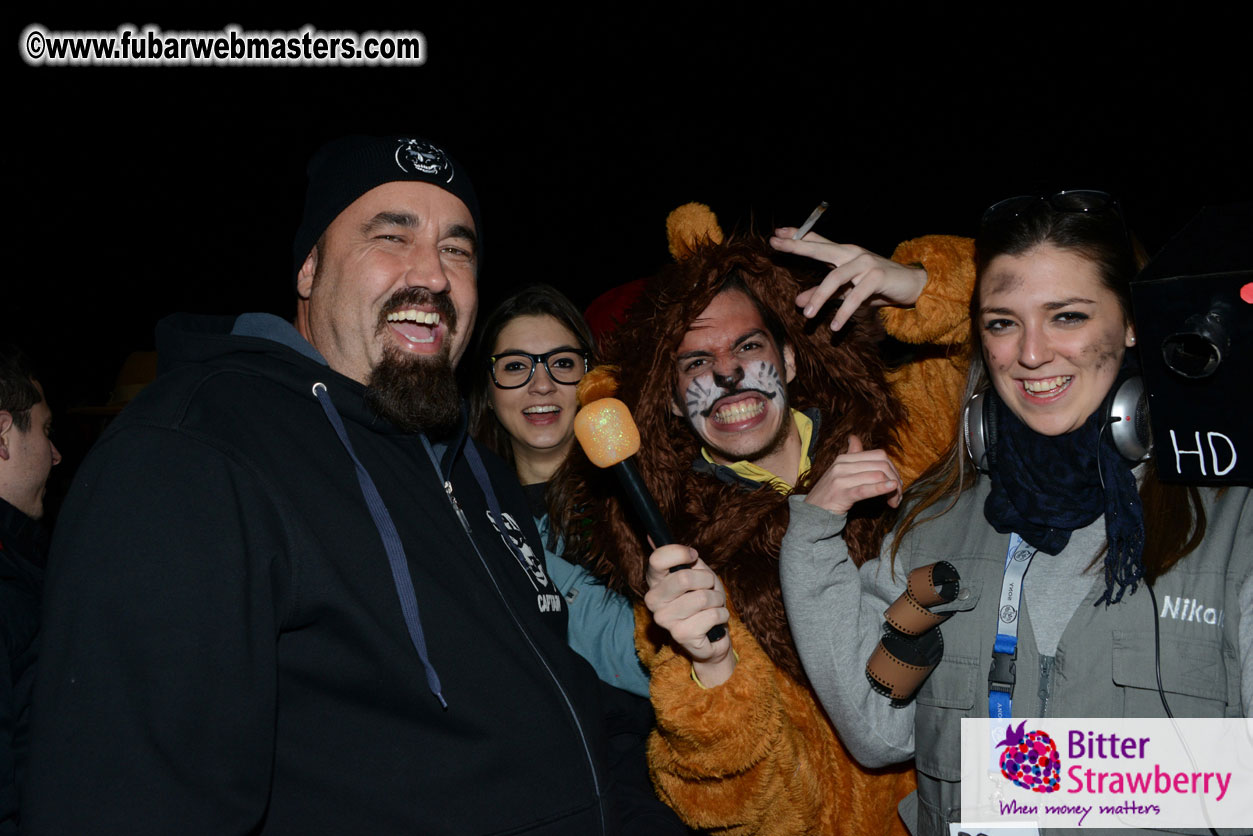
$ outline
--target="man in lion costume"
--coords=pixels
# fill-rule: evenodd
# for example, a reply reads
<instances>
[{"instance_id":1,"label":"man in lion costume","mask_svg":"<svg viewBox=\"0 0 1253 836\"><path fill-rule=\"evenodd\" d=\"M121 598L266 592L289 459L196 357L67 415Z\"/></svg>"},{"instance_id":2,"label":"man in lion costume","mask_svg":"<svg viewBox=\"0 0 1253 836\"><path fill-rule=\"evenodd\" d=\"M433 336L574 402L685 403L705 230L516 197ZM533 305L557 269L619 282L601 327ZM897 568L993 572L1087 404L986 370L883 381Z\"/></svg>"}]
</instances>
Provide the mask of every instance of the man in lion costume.
<instances>
[{"instance_id":1,"label":"man in lion costume","mask_svg":"<svg viewBox=\"0 0 1253 836\"><path fill-rule=\"evenodd\" d=\"M892 458L905 486L939 456L950 440L965 372L973 250L968 240L934 236L904 243L894 255L895 263L812 235L794 243L787 228L770 242L780 249L838 264L857 256L863 262L826 281L796 302L802 284L761 239L725 240L708 207L690 204L673 212L667 224L676 263L652 280L603 349L620 399L631 409L643 442L636 463L677 540L696 553L653 566L640 523L620 499L612 479L575 454L560 477L567 547L607 583L637 601L637 650L649 673L657 725L649 744L649 764L658 792L691 827L727 834L905 834L894 807L913 787L913 769L865 770L848 755L808 685L790 634L780 594L777 557L788 522L787 495L804 492L852 444L881 448ZM870 312L837 312L838 331L812 319L828 296L867 281L857 301L871 295L884 271L917 277L919 293L895 294L879 312L888 334L917 347L912 363L887 372L875 344L880 329ZM877 555L894 500L858 504L844 535L859 562ZM710 642L705 633L717 622L728 621L728 637ZM691 571L666 573L694 560Z\"/></svg>"}]
</instances>

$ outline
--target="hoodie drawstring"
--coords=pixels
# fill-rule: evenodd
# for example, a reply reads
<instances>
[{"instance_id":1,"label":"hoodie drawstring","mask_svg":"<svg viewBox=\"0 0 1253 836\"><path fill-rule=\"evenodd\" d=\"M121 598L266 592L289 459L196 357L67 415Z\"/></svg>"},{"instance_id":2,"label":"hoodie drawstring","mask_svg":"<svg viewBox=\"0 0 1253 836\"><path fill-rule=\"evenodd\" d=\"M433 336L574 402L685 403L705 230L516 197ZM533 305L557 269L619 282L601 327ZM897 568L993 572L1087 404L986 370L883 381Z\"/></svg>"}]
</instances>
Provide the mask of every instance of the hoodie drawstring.
<instances>
[{"instance_id":1,"label":"hoodie drawstring","mask_svg":"<svg viewBox=\"0 0 1253 836\"><path fill-rule=\"evenodd\" d=\"M318 382L312 386L314 395L354 464L357 477L368 509L380 536L389 561L393 579L411 640L424 667L428 686L443 708L447 709L448 705L442 694L442 687L437 673L429 659L413 583L402 542L394 523L371 477L356 455L348 437L341 418L331 402L325 384Z\"/></svg>"}]
</instances>

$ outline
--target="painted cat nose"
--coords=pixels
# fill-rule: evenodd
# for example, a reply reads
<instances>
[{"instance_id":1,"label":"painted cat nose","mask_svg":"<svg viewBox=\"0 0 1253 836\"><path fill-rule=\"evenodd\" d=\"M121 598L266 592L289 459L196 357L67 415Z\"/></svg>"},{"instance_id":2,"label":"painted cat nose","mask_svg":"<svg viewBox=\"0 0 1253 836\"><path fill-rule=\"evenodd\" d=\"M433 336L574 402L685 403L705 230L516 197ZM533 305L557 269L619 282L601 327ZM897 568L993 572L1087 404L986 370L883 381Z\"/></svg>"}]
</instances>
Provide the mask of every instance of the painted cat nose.
<instances>
[{"instance_id":1,"label":"painted cat nose","mask_svg":"<svg viewBox=\"0 0 1253 836\"><path fill-rule=\"evenodd\" d=\"M735 389L744 378L744 369L737 365L725 374L715 370L713 376L715 384L724 389Z\"/></svg>"}]
</instances>

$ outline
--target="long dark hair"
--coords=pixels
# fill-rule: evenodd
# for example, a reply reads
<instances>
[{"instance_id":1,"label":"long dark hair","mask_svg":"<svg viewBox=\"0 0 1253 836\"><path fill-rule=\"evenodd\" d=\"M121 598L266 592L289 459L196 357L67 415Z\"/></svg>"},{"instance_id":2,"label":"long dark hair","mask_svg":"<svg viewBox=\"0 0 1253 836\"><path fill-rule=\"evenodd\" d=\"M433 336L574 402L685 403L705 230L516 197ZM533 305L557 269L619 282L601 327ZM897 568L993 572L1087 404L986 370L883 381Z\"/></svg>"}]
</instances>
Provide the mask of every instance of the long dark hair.
<instances>
[{"instance_id":1,"label":"long dark hair","mask_svg":"<svg viewBox=\"0 0 1253 836\"><path fill-rule=\"evenodd\" d=\"M505 459L512 467L516 467L511 439L490 408L490 388L492 384L489 369L489 361L500 333L514 319L524 316L551 316L575 335L580 348L589 353L589 365L596 364L596 351L594 339L580 312L566 296L550 285L538 283L526 286L497 305L482 323L471 362L469 382L469 427L474 438Z\"/></svg>"},{"instance_id":2,"label":"long dark hair","mask_svg":"<svg viewBox=\"0 0 1253 836\"><path fill-rule=\"evenodd\" d=\"M1045 244L1082 256L1096 266L1101 283L1116 296L1126 321L1133 324L1130 281L1148 259L1127 228L1116 203L1097 211L1059 210L1043 198L1020 213L983 224L976 240L976 280L970 304L972 350L964 400L990 387L982 349L978 315L982 284L989 264L1000 255L1021 256ZM1144 512L1145 542L1142 555L1146 578L1151 584L1202 542L1207 521L1197 487L1167 484L1158 480L1155 461L1149 460L1139 489ZM902 506L906 508L894 536L892 548L893 561L905 534L950 510L960 495L974 485L978 476L970 460L959 418L953 441L942 457L908 489ZM939 504L939 509L925 516L923 512Z\"/></svg>"}]
</instances>

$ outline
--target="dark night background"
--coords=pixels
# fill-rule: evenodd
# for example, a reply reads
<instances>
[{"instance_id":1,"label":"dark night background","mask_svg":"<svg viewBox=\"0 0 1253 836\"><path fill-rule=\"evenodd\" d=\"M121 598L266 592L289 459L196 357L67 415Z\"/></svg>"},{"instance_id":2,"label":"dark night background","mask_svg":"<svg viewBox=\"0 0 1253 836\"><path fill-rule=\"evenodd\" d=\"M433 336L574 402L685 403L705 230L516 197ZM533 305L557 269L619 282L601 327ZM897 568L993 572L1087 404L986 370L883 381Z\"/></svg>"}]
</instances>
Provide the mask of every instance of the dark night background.
<instances>
[{"instance_id":1,"label":"dark night background","mask_svg":"<svg viewBox=\"0 0 1253 836\"><path fill-rule=\"evenodd\" d=\"M486 308L519 282L548 280L584 306L603 290L652 272L667 260L663 222L668 210L691 199L711 203L725 228L799 223L820 199L833 203L816 230L886 254L899 240L931 232L972 234L982 208L1005 195L1090 186L1117 193L1134 228L1152 253L1203 205L1253 198L1246 23L1189 5L1187 19L1148 20L1145 7L1036 7L1036 14L912 11L895 4L874 12L832 3L809 11L787 4L759 4L751 13L682 6L525 7L491 14L478 4L302 7L297 12L44 11L20 2L9 8L12 253L0 297L0 329L37 358L68 454L50 492L54 496L81 456L68 406L105 403L121 360L132 350L152 347L153 324L168 312L294 311L289 245L300 214L306 158L325 140L349 132L426 134L447 147L473 172L484 214L485 259L480 291ZM420 30L427 38L428 62L419 68L29 67L15 49L23 27L36 21L50 30L113 30L121 23L201 30L237 23L245 30Z\"/></svg>"}]
</instances>

